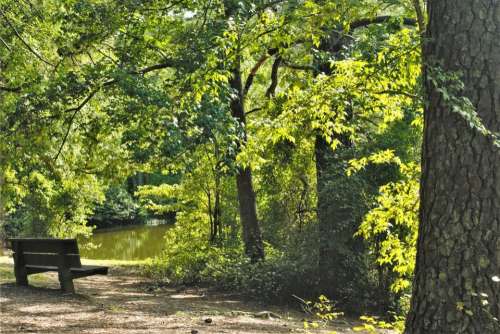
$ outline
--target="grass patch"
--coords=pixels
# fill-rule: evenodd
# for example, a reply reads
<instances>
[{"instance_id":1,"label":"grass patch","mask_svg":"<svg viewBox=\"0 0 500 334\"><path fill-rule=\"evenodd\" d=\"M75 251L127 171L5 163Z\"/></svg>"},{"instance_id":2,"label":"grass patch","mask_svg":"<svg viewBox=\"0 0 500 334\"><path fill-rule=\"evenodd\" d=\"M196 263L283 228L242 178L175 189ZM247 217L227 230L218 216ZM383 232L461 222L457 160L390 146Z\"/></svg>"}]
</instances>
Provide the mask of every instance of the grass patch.
<instances>
[{"instance_id":1,"label":"grass patch","mask_svg":"<svg viewBox=\"0 0 500 334\"><path fill-rule=\"evenodd\" d=\"M0 283L10 283L15 282L15 278L13 265L12 264L4 263L0 263ZM32 283L46 283L52 281L50 277L41 273L37 274L29 275L29 282Z\"/></svg>"},{"instance_id":2,"label":"grass patch","mask_svg":"<svg viewBox=\"0 0 500 334\"><path fill-rule=\"evenodd\" d=\"M13 274L13 269L12 265L6 264L0 264L0 283L4 283L14 281L15 279L14 272Z\"/></svg>"}]
</instances>

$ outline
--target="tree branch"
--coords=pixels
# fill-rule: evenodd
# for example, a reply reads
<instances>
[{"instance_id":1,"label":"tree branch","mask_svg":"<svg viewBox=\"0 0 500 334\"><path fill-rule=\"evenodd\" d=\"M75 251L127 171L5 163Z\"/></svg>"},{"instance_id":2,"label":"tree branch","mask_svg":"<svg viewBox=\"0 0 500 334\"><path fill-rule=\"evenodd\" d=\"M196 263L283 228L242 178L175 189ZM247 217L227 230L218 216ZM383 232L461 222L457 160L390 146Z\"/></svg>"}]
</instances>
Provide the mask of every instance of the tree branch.
<instances>
[{"instance_id":1,"label":"tree branch","mask_svg":"<svg viewBox=\"0 0 500 334\"><path fill-rule=\"evenodd\" d=\"M414 8L416 13L418 26L420 31L420 34L423 36L425 32L426 28L425 23L425 16L424 11L422 7L422 4L420 0L412 0Z\"/></svg>"},{"instance_id":2,"label":"tree branch","mask_svg":"<svg viewBox=\"0 0 500 334\"><path fill-rule=\"evenodd\" d=\"M384 90L380 91L376 91L372 93L378 94L395 95L400 95L405 96L412 99L417 99L421 98L420 96L407 92L399 90Z\"/></svg>"},{"instance_id":3,"label":"tree branch","mask_svg":"<svg viewBox=\"0 0 500 334\"><path fill-rule=\"evenodd\" d=\"M262 107L258 107L254 108L249 111L244 114L247 115L248 115L255 112L259 111L263 109Z\"/></svg>"},{"instance_id":4,"label":"tree branch","mask_svg":"<svg viewBox=\"0 0 500 334\"><path fill-rule=\"evenodd\" d=\"M391 20L392 19L397 18L394 16L377 16L379 17L368 18L362 19L355 21L350 24L350 30L354 30L358 28L362 28L372 24L376 24L385 23ZM418 22L414 19L410 18L402 18L404 26L405 25L412 26L416 26Z\"/></svg>"},{"instance_id":5,"label":"tree branch","mask_svg":"<svg viewBox=\"0 0 500 334\"><path fill-rule=\"evenodd\" d=\"M142 68L142 69L127 72L129 73L127 74L136 75L143 75L150 72L161 69L169 68L174 66L174 62L170 60L166 60L165 62L157 64ZM117 82L119 80L115 79L109 79L102 84L103 87L111 85Z\"/></svg>"},{"instance_id":6,"label":"tree branch","mask_svg":"<svg viewBox=\"0 0 500 334\"><path fill-rule=\"evenodd\" d=\"M19 92L21 91L21 87L11 87L1 86L0 84L0 91L15 92Z\"/></svg>"},{"instance_id":7,"label":"tree branch","mask_svg":"<svg viewBox=\"0 0 500 334\"><path fill-rule=\"evenodd\" d=\"M175 62L173 60L169 59L165 60L161 63L160 63L139 69L140 70L130 72L130 74L135 74L142 75L156 70L168 68L173 67L175 66Z\"/></svg>"},{"instance_id":8,"label":"tree branch","mask_svg":"<svg viewBox=\"0 0 500 334\"><path fill-rule=\"evenodd\" d=\"M349 25L349 30L341 32L337 32L342 36L349 36L352 40L352 36L348 35L348 33L356 29L360 28L364 28L368 26L373 24L377 24L386 23L393 19L399 18L398 17L386 15L387 16L379 16L370 18L366 18L358 20L351 22L350 27ZM340 52L345 44L344 38L340 38L335 44L330 46L328 50L320 47L323 51L328 51L334 53ZM417 21L412 18L402 18L403 25L413 26L417 26Z\"/></svg>"},{"instance_id":9,"label":"tree branch","mask_svg":"<svg viewBox=\"0 0 500 334\"><path fill-rule=\"evenodd\" d=\"M111 79L106 81L100 86L94 89L78 106L65 110L64 113L74 112L69 119L69 123L64 136L62 142L54 159L57 160L61 153L64 146L67 141L68 137L77 114L97 93L102 87L110 86L118 81L117 79ZM168 60L168 61L150 66L134 71L129 72L129 74L138 75L142 75L152 71L166 68L174 66L172 60Z\"/></svg>"},{"instance_id":10,"label":"tree branch","mask_svg":"<svg viewBox=\"0 0 500 334\"><path fill-rule=\"evenodd\" d=\"M283 61L283 64L285 67L297 70L311 71L315 71L316 69L314 66L310 65L306 65L294 64L287 61Z\"/></svg>"},{"instance_id":11,"label":"tree branch","mask_svg":"<svg viewBox=\"0 0 500 334\"><path fill-rule=\"evenodd\" d=\"M77 114L92 98L98 91L100 89L97 89L93 91L77 106L66 110L65 113L69 112L73 112L69 121L69 123L64 136L61 144L56 155L53 160L57 160L60 155L65 144L68 138L73 124Z\"/></svg>"},{"instance_id":12,"label":"tree branch","mask_svg":"<svg viewBox=\"0 0 500 334\"><path fill-rule=\"evenodd\" d=\"M278 73L280 65L282 61L282 59L280 55L278 55L273 63L271 73L271 83L266 92L266 97L271 97L275 95L275 91L277 87L278 83Z\"/></svg>"},{"instance_id":13,"label":"tree branch","mask_svg":"<svg viewBox=\"0 0 500 334\"><path fill-rule=\"evenodd\" d=\"M254 78L256 74L265 61L269 58L269 54L264 54L257 62L251 70L245 82L243 93L244 97L247 94L253 83Z\"/></svg>"},{"instance_id":14,"label":"tree branch","mask_svg":"<svg viewBox=\"0 0 500 334\"><path fill-rule=\"evenodd\" d=\"M5 20L7 24L13 31L15 35L26 47L26 48L40 60L46 64L50 66L54 67L54 65L48 61L46 60L38 53L25 41L17 30L10 21L3 11L0 8L0 13Z\"/></svg>"},{"instance_id":15,"label":"tree branch","mask_svg":"<svg viewBox=\"0 0 500 334\"><path fill-rule=\"evenodd\" d=\"M9 52L10 50L11 52L11 48L10 47L4 39L0 36L0 42L2 42Z\"/></svg>"}]
</instances>

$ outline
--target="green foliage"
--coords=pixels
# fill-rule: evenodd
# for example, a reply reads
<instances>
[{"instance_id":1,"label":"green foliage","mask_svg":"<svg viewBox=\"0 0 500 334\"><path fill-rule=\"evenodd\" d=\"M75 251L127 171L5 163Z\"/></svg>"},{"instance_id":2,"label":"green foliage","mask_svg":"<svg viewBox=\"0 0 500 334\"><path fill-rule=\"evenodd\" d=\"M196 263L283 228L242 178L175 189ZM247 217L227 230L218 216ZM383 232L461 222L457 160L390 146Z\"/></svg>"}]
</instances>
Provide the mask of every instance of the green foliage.
<instances>
[{"instance_id":1,"label":"green foliage","mask_svg":"<svg viewBox=\"0 0 500 334\"><path fill-rule=\"evenodd\" d=\"M357 326L353 327L353 332L360 332L372 334L376 334L380 332L380 330L391 330L397 333L403 333L404 327L404 318L400 317L397 317L396 321L393 323L381 320L377 317L371 316L361 316L360 319L362 321L362 325Z\"/></svg>"},{"instance_id":2,"label":"green foliage","mask_svg":"<svg viewBox=\"0 0 500 334\"><path fill-rule=\"evenodd\" d=\"M123 224L140 223L145 219L145 215L141 213L139 204L136 201L132 196L123 186L115 186L109 188L106 192L104 202L100 205L96 206L91 218L91 223L101 227L112 226L116 224Z\"/></svg>"},{"instance_id":3,"label":"green foliage","mask_svg":"<svg viewBox=\"0 0 500 334\"><path fill-rule=\"evenodd\" d=\"M317 301L306 301L296 296L294 297L301 302L301 306L304 312L318 320L304 320L303 325L305 330L308 334L312 333L311 330L313 331L323 326L324 327L338 318L344 315L344 313L337 310L334 303L325 296L320 294ZM337 332L334 331L329 334L334 334Z\"/></svg>"},{"instance_id":4,"label":"green foliage","mask_svg":"<svg viewBox=\"0 0 500 334\"><path fill-rule=\"evenodd\" d=\"M284 254L272 249L269 245L266 249L267 253L267 257L266 261L255 264L251 264L248 259L241 256L241 252L229 254L224 254L219 261L209 261L205 269L202 274L203 280L213 285L226 290L239 292L252 298L277 302L291 302L293 293L299 293L303 295L310 296L313 292L310 288L314 286L315 282L314 272L316 269L313 264L309 262L305 262L305 258L301 259L289 258Z\"/></svg>"},{"instance_id":5,"label":"green foliage","mask_svg":"<svg viewBox=\"0 0 500 334\"><path fill-rule=\"evenodd\" d=\"M200 280L200 273L205 267L208 260L210 259L212 251L208 241L208 230L198 223L199 219L204 219L203 214L182 212L178 214L176 224L172 228L168 230L165 236L165 244L163 253L152 260L144 268L144 272L148 275L160 280L166 280L176 283L189 284L198 283Z\"/></svg>"},{"instance_id":6,"label":"green foliage","mask_svg":"<svg viewBox=\"0 0 500 334\"><path fill-rule=\"evenodd\" d=\"M302 262L289 258L267 245L266 250L268 255L266 261L253 264L242 253L241 247L229 247L221 248L210 245L208 241L199 241L199 235L204 233L192 227L189 231L184 224L182 230L170 229L165 238L170 241L177 232L174 243L167 242L166 249L162 255L152 260L142 268L144 273L157 279L177 284L206 284L227 291L238 292L252 298L277 302L290 302L292 294L299 293L310 296L312 292L309 288L314 286L314 265L309 262ZM183 242L178 239L190 238L190 242ZM168 245L175 248L169 250Z\"/></svg>"},{"instance_id":7,"label":"green foliage","mask_svg":"<svg viewBox=\"0 0 500 334\"><path fill-rule=\"evenodd\" d=\"M306 312L314 315L323 322L327 323L332 321L343 315L343 312L339 312L335 307L334 303L324 295L320 295L317 301L314 302L310 301L305 301L303 307Z\"/></svg>"},{"instance_id":8,"label":"green foliage","mask_svg":"<svg viewBox=\"0 0 500 334\"><path fill-rule=\"evenodd\" d=\"M327 204L348 198L354 211L349 223L358 224L366 217L359 234L366 239L379 265L388 266L399 276L394 289L404 289L411 274L411 258L402 259L402 254L413 254L417 150L414 132L408 131L408 123L420 122L421 104L418 88L420 69L420 40L417 30L402 26L402 15L414 16L408 1L385 0L299 1L252 1L68 0L24 1L0 0L1 17L5 22L0 28L0 163L2 207L6 213L8 234L71 236L90 233L87 221L137 220L142 214L160 216L177 212L176 225L166 234L164 252L144 269L155 277L183 283L204 282L270 299L285 300L295 293L305 296L317 294L319 253L317 173L314 158L316 135L322 136L341 158L328 171ZM252 167L258 210L268 253L267 261L251 264L243 257L234 176L240 166ZM346 278L345 291L367 299L374 274L369 257L340 251L346 264L357 264L358 282ZM160 175L176 175L176 180L147 183L126 190L117 186L138 172ZM391 21L352 30L358 20L393 14ZM247 111L245 123L231 115L231 103L240 98ZM242 91L236 91L231 85L235 69L243 79ZM341 155L342 137L354 144L347 154ZM217 240L211 240L215 220L222 224ZM360 171L347 178L349 159L353 168ZM340 42L340 51L331 51ZM281 65L273 73L273 64Z\"/></svg>"},{"instance_id":9,"label":"green foliage","mask_svg":"<svg viewBox=\"0 0 500 334\"><path fill-rule=\"evenodd\" d=\"M411 283L416 256L416 244L418 228L419 186L419 170L414 163L408 166L401 166L401 171L404 176L403 180L385 185L380 188L380 194L377 198L377 206L366 215L357 234L370 242L372 250L376 255L378 264L382 266L387 265L398 275L391 287L393 291L400 292L408 289Z\"/></svg>"},{"instance_id":10,"label":"green foliage","mask_svg":"<svg viewBox=\"0 0 500 334\"><path fill-rule=\"evenodd\" d=\"M45 236L64 237L74 237L78 235L87 235L91 232L91 228L87 226L87 218L93 211L95 204L103 200L103 194L96 179L90 176L83 179L74 179L68 178L61 180L51 180L41 173L32 171L28 176L22 178L17 186L16 199L7 209L8 219L5 228L8 235ZM22 204L15 205L15 201ZM8 178L7 182L13 179Z\"/></svg>"}]
</instances>

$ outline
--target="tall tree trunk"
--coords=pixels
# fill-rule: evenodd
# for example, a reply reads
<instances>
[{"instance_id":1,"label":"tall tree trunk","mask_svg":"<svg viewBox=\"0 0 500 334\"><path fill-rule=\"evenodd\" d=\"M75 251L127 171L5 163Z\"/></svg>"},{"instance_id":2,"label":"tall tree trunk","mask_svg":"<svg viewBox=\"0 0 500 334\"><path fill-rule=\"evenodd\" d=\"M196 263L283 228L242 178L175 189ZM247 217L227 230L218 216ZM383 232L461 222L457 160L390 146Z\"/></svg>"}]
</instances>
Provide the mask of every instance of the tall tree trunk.
<instances>
[{"instance_id":1,"label":"tall tree trunk","mask_svg":"<svg viewBox=\"0 0 500 334\"><path fill-rule=\"evenodd\" d=\"M363 243L353 237L360 224L361 217L356 217L356 210L359 214L359 204L363 202L359 197L361 190L358 178L347 176L348 161L354 157L352 143L347 135L335 135L341 143L334 152L321 133L317 134L315 141L315 157L317 180L317 213L319 229L319 259L318 263L319 275L319 286L321 293L325 294L332 298L355 298L356 293L361 291L361 284L366 284L366 276L362 265ZM319 50L328 52L340 59L341 55L337 54L336 46L339 42L339 36L335 33L323 39ZM330 63L321 58L316 61L317 72L315 74L323 73L327 75L334 75Z\"/></svg>"},{"instance_id":2,"label":"tall tree trunk","mask_svg":"<svg viewBox=\"0 0 500 334\"><path fill-rule=\"evenodd\" d=\"M256 198L252 181L252 172L250 166L244 167L239 166L237 171L236 180L238 196L240 217L243 233L243 239L245 246L245 252L252 262L258 261L264 258L264 250L259 222L257 217L256 202ZM242 128L243 134L243 145L246 141L246 117L244 105L244 96L240 68L239 70L239 63L233 71L230 83L231 87L237 92L237 97L233 98L230 105L232 114L239 122Z\"/></svg>"},{"instance_id":3,"label":"tall tree trunk","mask_svg":"<svg viewBox=\"0 0 500 334\"><path fill-rule=\"evenodd\" d=\"M406 325L406 334L475 333L500 333L499 322L493 318L500 319L500 284L493 277L500 277L500 149L494 146L491 139L470 128L464 118L455 113L431 81L427 79L428 104L425 111L420 219L417 260L411 308ZM461 71L465 89L463 94L469 98L486 127L495 132L500 132L500 0L435 0L429 2L429 13L428 41L424 55L428 64L441 66L444 71Z\"/></svg>"},{"instance_id":4,"label":"tall tree trunk","mask_svg":"<svg viewBox=\"0 0 500 334\"><path fill-rule=\"evenodd\" d=\"M239 166L237 171L236 180L239 205L240 220L243 232L243 238L245 249L245 254L249 257L252 262L256 262L264 258L264 249L259 221L257 220L256 198L252 181L252 172L250 166L244 167ZM233 117L237 119L242 128L243 134L242 141L239 146L246 143L246 118L244 102L245 96L242 79L241 68L241 51L238 46L237 54L234 61L233 68L231 69L232 75L229 83L236 95L231 101L230 108ZM236 13L240 4L237 0L223 0L226 20L231 20Z\"/></svg>"},{"instance_id":5,"label":"tall tree trunk","mask_svg":"<svg viewBox=\"0 0 500 334\"><path fill-rule=\"evenodd\" d=\"M346 173L349 160L353 158L351 145L348 139L343 137L342 144L334 151L322 136L318 135L315 141L315 150L317 181L317 210L319 230L319 281L321 293L325 294L332 298L341 299L348 297L353 298L366 280L363 269L362 257L363 251L363 243L353 237L359 226L361 217L356 216L362 209L358 207L362 201L359 197L361 190L361 184L356 176L349 177Z\"/></svg>"}]
</instances>

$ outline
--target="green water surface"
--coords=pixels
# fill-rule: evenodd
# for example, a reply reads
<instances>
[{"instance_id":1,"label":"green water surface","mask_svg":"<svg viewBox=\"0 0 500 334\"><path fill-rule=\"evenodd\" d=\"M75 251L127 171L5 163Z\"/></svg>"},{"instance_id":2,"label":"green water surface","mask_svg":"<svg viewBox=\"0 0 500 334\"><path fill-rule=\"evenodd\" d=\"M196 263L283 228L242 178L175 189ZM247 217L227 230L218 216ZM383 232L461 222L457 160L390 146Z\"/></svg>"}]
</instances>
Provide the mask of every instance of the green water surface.
<instances>
[{"instance_id":1,"label":"green water surface","mask_svg":"<svg viewBox=\"0 0 500 334\"><path fill-rule=\"evenodd\" d=\"M83 240L79 240L79 245L81 257L90 259L107 260L142 260L153 257L160 254L164 246L164 235L171 225L160 225L156 226L142 225L131 226L95 231L93 235L88 240L97 247L94 249L85 248L86 242Z\"/></svg>"}]
</instances>

